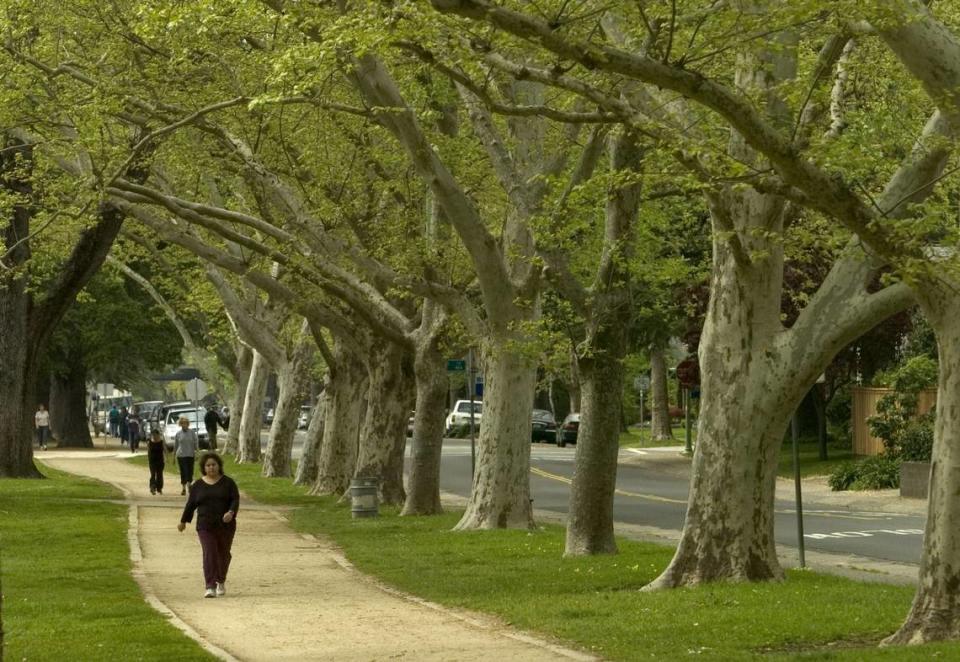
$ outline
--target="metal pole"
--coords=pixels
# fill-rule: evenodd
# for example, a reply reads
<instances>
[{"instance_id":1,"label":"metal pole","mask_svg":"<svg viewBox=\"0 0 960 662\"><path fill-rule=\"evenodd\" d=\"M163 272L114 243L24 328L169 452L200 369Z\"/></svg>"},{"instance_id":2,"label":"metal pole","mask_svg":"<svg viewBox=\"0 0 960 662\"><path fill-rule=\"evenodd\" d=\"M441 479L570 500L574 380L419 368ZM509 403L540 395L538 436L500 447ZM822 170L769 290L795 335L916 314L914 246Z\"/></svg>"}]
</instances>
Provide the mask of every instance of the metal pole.
<instances>
[{"instance_id":1,"label":"metal pole","mask_svg":"<svg viewBox=\"0 0 960 662\"><path fill-rule=\"evenodd\" d=\"M803 528L803 519L802 496L800 476L799 449L799 425L796 413L794 413L791 422L792 449L794 469L795 485L796 513L799 557L799 564L801 568L805 568L805 546Z\"/></svg>"},{"instance_id":2,"label":"metal pole","mask_svg":"<svg viewBox=\"0 0 960 662\"><path fill-rule=\"evenodd\" d=\"M470 429L471 451L471 477L475 476L475 431L474 408L475 374L474 357L473 348L471 347L468 352L468 386L470 402Z\"/></svg>"},{"instance_id":3,"label":"metal pole","mask_svg":"<svg viewBox=\"0 0 960 662\"><path fill-rule=\"evenodd\" d=\"M685 387L683 389L683 397L685 417L685 453L690 454L692 453L692 428L690 412L690 401L689 388Z\"/></svg>"},{"instance_id":4,"label":"metal pole","mask_svg":"<svg viewBox=\"0 0 960 662\"><path fill-rule=\"evenodd\" d=\"M640 391L640 435L642 440L642 436L644 417L644 392L642 388Z\"/></svg>"}]
</instances>

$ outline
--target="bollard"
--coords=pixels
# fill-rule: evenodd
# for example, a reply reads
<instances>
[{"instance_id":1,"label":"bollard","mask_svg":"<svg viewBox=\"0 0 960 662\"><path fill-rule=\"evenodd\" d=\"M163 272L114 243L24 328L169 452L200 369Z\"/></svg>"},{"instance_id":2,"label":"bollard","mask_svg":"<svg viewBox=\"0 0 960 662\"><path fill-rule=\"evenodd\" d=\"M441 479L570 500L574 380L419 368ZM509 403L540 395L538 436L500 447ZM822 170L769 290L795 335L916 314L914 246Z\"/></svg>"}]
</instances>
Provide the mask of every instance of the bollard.
<instances>
[{"instance_id":1,"label":"bollard","mask_svg":"<svg viewBox=\"0 0 960 662\"><path fill-rule=\"evenodd\" d=\"M351 506L352 518L358 518L374 517L378 516L378 478L362 478L358 477L351 480L350 489L352 508Z\"/></svg>"}]
</instances>

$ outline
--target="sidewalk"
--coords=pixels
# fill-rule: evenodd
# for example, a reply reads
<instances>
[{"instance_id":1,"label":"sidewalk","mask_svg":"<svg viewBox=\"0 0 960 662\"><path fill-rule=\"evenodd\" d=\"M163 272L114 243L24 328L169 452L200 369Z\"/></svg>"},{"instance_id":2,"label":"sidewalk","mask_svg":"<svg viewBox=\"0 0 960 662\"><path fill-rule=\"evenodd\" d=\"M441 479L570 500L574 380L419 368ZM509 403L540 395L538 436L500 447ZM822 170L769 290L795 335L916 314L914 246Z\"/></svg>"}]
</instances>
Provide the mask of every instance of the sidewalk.
<instances>
[{"instance_id":1,"label":"sidewalk","mask_svg":"<svg viewBox=\"0 0 960 662\"><path fill-rule=\"evenodd\" d=\"M281 513L243 497L226 597L204 600L199 542L192 528L180 534L176 529L184 499L175 484L169 484L165 496L150 496L147 470L123 460L130 451L99 450L37 452L37 459L54 468L111 483L123 491L130 508L131 562L146 599L177 626L222 660L435 660L440 661L596 659L591 656L511 630L487 616L446 609L387 588L354 570L330 542L292 532Z\"/></svg>"}]
</instances>

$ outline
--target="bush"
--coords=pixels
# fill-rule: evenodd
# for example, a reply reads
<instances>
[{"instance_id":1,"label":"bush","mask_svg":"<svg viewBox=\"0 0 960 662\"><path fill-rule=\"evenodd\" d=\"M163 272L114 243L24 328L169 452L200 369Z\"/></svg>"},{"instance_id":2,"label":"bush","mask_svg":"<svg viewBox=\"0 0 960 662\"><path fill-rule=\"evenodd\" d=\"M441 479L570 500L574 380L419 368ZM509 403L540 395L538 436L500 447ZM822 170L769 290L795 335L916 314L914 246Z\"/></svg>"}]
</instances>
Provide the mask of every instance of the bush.
<instances>
[{"instance_id":1,"label":"bush","mask_svg":"<svg viewBox=\"0 0 960 662\"><path fill-rule=\"evenodd\" d=\"M838 465L830 475L828 479L828 483L833 491L841 491L848 490L859 475L858 463L853 461L847 461Z\"/></svg>"},{"instance_id":2,"label":"bush","mask_svg":"<svg viewBox=\"0 0 960 662\"><path fill-rule=\"evenodd\" d=\"M907 424L898 440L899 446L899 455L902 461L931 462L934 436L934 412L930 412Z\"/></svg>"},{"instance_id":3,"label":"bush","mask_svg":"<svg viewBox=\"0 0 960 662\"><path fill-rule=\"evenodd\" d=\"M885 489L899 487L900 481L900 459L883 454L872 456L860 461L857 467L859 474L855 481L851 484L850 489L857 490Z\"/></svg>"},{"instance_id":4,"label":"bush","mask_svg":"<svg viewBox=\"0 0 960 662\"><path fill-rule=\"evenodd\" d=\"M897 488L899 483L900 458L885 454L881 454L857 461L844 462L835 469L828 479L828 483L833 491L880 489Z\"/></svg>"}]
</instances>

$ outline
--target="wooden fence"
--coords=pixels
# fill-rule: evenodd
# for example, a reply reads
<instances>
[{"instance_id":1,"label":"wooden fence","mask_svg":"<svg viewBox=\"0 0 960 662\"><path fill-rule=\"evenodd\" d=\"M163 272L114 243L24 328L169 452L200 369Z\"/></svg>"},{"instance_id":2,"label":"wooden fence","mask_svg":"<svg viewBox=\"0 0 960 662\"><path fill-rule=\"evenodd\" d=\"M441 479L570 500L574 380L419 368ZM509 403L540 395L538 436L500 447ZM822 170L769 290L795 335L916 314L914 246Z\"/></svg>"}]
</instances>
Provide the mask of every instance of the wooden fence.
<instances>
[{"instance_id":1,"label":"wooden fence","mask_svg":"<svg viewBox=\"0 0 960 662\"><path fill-rule=\"evenodd\" d=\"M884 448L882 440L876 437L871 436L867 419L876 414L878 401L885 395L894 391L888 388L860 387L852 387L852 414L853 454L858 455L875 455L881 452ZM922 414L927 412L935 406L936 396L936 389L930 389L920 392L918 402L918 411Z\"/></svg>"}]
</instances>

